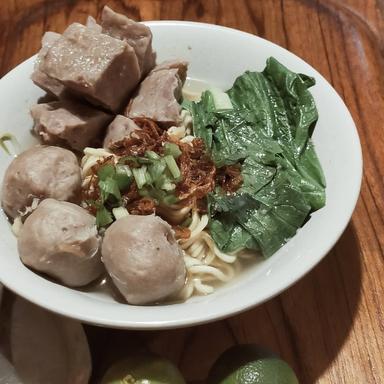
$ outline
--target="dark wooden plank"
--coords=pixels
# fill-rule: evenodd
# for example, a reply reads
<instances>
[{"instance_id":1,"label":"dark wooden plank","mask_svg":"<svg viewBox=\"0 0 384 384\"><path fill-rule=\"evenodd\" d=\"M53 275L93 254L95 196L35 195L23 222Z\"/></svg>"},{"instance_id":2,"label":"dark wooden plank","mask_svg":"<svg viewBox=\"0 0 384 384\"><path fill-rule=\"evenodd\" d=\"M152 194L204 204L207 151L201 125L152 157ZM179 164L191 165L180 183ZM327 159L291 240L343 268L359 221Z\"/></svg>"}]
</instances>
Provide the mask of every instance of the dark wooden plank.
<instances>
[{"instance_id":1,"label":"dark wooden plank","mask_svg":"<svg viewBox=\"0 0 384 384\"><path fill-rule=\"evenodd\" d=\"M203 381L210 366L220 352L234 343L256 342L269 347L281 355L294 367L303 383L382 383L384 376L384 318L382 304L384 289L382 275L384 255L384 138L382 131L384 116L384 78L382 74L384 58L384 2L377 0L236 0L193 0L113 0L109 5L133 18L141 20L166 19L181 19L215 23L236 28L259 35L285 47L302 57L317 69L330 81L346 102L356 122L362 142L365 166L361 197L351 223L340 240L331 252L311 273L278 297L254 309L229 319L193 328L163 332L137 333L88 328L97 364L96 371L103 371L103 362L112 350L124 351L126 345L144 345L176 362L190 381ZM103 7L103 1L33 0L3 0L0 4L0 76L38 50L44 30L62 31L69 22L85 20L87 14L98 15Z\"/></svg>"}]
</instances>

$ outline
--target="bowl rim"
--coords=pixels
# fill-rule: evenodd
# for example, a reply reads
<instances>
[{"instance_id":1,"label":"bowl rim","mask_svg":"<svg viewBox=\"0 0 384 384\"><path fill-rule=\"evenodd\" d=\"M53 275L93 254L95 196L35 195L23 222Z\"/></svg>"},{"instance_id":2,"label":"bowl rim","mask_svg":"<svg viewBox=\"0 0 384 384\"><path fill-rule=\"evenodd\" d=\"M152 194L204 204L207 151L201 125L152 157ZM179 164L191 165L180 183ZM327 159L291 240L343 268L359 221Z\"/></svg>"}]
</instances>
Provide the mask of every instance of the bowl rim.
<instances>
[{"instance_id":1,"label":"bowl rim","mask_svg":"<svg viewBox=\"0 0 384 384\"><path fill-rule=\"evenodd\" d=\"M93 315L83 310L82 313L76 313L62 304L49 303L45 300L36 297L31 293L19 288L16 281L9 281L1 282L8 288L32 302L53 312L91 324L115 328L130 329L140 329L145 330L178 328L188 326L193 326L218 320L235 315L261 304L274 297L290 287L319 263L333 247L344 231L348 224L355 208L360 192L363 169L363 162L361 146L356 126L348 109L343 100L330 83L313 67L295 54L273 42L250 33L219 25L197 22L177 20L155 20L143 22L149 27L154 26L188 27L221 30L237 34L249 38L260 40L265 44L274 46L308 66L310 66L314 74L328 85L330 91L340 100L340 105L344 110L351 130L350 134L352 139L358 168L354 170L354 182L355 188L349 195L349 204L348 211L340 222L338 229L326 243L309 262L304 263L292 270L289 275L285 276L264 295L263 299L256 301L248 298L232 302L230 307L212 311L196 311L193 316L185 316L180 319L166 320L130 321L107 317L100 317L96 319ZM33 60L35 55L21 63L2 78L0 82L12 75L13 70L29 61ZM127 306L131 308L155 308L147 307Z\"/></svg>"}]
</instances>

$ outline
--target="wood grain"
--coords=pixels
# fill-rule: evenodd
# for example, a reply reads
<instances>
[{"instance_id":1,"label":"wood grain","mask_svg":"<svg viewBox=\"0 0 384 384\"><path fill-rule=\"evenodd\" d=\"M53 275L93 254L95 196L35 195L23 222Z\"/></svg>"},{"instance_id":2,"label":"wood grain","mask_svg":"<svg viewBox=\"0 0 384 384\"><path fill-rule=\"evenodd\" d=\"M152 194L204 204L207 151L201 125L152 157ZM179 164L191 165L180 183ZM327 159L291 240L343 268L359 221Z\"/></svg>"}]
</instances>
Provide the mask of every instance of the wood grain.
<instances>
[{"instance_id":1,"label":"wood grain","mask_svg":"<svg viewBox=\"0 0 384 384\"><path fill-rule=\"evenodd\" d=\"M106 359L127 346L146 344L153 350L176 362L190 382L203 382L209 368L220 352L234 343L256 342L268 347L278 353L294 367L302 383L384 383L384 317L383 306L384 284L382 277L384 258L384 137L383 132L384 110L383 98L384 94L384 2L380 0L193 0L113 0L109 5L133 18L141 20L160 19L181 19L207 22L229 26L259 35L287 48L311 64L330 81L345 101L351 112L359 130L365 165L361 196L351 222L339 242L324 260L308 275L278 297L250 311L226 320L198 327L164 332L139 333L112 331L91 327L87 329L93 347L96 370L95 377L102 371ZM98 16L105 1L44 0L1 0L0 8L0 76L39 50L42 33L47 30L63 31L67 24L74 21L83 22L88 14Z\"/></svg>"}]
</instances>

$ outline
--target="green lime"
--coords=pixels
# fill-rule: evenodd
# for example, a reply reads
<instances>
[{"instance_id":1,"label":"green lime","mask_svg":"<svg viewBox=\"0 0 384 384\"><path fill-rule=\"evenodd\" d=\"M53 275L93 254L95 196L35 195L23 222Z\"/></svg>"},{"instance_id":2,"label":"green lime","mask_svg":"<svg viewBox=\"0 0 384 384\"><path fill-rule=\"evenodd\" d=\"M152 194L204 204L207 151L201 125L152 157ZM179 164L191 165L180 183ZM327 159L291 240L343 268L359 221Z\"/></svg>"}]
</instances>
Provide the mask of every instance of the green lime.
<instances>
[{"instance_id":1,"label":"green lime","mask_svg":"<svg viewBox=\"0 0 384 384\"><path fill-rule=\"evenodd\" d=\"M185 384L185 381L177 368L170 361L151 354L135 354L117 362L110 367L103 378L101 384Z\"/></svg>"},{"instance_id":2,"label":"green lime","mask_svg":"<svg viewBox=\"0 0 384 384\"><path fill-rule=\"evenodd\" d=\"M237 345L224 352L215 363L210 372L207 384L300 384L292 368L284 361L270 352L254 345Z\"/></svg>"}]
</instances>

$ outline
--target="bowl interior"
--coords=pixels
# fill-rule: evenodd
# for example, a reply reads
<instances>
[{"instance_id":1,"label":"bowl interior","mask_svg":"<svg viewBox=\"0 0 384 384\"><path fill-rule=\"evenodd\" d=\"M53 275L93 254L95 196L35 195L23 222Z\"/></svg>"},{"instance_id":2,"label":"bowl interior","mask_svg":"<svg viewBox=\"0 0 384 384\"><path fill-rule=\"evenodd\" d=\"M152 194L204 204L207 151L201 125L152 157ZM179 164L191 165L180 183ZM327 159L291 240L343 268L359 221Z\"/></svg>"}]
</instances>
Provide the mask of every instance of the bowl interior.
<instances>
[{"instance_id":1,"label":"bowl interior","mask_svg":"<svg viewBox=\"0 0 384 384\"><path fill-rule=\"evenodd\" d=\"M224 89L229 88L236 77L246 70L262 70L268 57L273 56L292 70L314 76L317 83L311 90L315 98L320 116L313 138L327 181L327 202L324 208L314 213L311 218L286 245L270 258L245 270L233 281L219 288L214 294L203 297L194 297L184 303L141 307L125 305L117 302L104 293L76 291L46 280L23 266L18 257L16 241L4 214L0 218L0 281L20 295L35 303L55 312L84 321L105 326L128 328L168 328L196 324L228 316L260 303L277 294L292 284L318 263L334 244L346 226L354 209L360 188L362 164L360 143L352 118L340 97L319 73L301 59L282 48L258 37L231 29L199 23L165 21L147 23L152 29L154 37L153 43L158 55L158 61L175 58L182 58L189 61L190 66L188 74L190 78L204 81ZM43 93L29 80L35 58L31 58L6 75L0 82L0 119L2 130L15 134L24 150L34 142L30 132L32 125L29 109ZM0 151L0 172L1 180L11 158Z\"/></svg>"}]
</instances>

